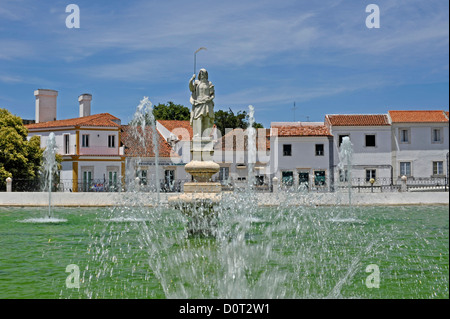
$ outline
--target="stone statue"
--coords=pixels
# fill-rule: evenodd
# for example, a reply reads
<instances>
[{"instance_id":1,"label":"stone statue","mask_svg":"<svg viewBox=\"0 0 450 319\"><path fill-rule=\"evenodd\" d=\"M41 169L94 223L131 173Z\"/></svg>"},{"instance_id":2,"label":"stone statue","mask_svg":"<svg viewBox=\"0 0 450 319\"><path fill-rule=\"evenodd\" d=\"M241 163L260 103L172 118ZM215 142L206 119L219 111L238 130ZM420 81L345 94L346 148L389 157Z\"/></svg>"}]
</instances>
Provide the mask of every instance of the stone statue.
<instances>
[{"instance_id":1,"label":"stone statue","mask_svg":"<svg viewBox=\"0 0 450 319\"><path fill-rule=\"evenodd\" d=\"M193 131L194 138L200 139L204 139L204 137L208 137L214 124L214 104L213 100L215 96L214 86L208 79L208 72L203 68L199 70L198 80L195 80L196 74L193 75L189 82L189 86L191 93L190 102L192 106L190 121Z\"/></svg>"}]
</instances>

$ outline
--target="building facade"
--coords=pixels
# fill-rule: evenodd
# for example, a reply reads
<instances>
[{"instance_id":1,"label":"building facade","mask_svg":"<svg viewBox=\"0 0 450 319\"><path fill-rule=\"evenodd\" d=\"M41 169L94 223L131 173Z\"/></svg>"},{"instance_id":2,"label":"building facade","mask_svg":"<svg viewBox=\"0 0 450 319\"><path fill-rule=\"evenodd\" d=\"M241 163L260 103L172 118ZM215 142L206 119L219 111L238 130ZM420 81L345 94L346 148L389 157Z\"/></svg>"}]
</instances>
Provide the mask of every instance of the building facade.
<instances>
[{"instance_id":1,"label":"building facade","mask_svg":"<svg viewBox=\"0 0 450 319\"><path fill-rule=\"evenodd\" d=\"M271 165L272 177L277 177L283 186L288 187L292 186L297 187L302 186L311 189L328 189L334 185L334 159L333 138L327 126L320 122L273 122L271 125L270 142L271 148Z\"/></svg>"},{"instance_id":2,"label":"building facade","mask_svg":"<svg viewBox=\"0 0 450 319\"><path fill-rule=\"evenodd\" d=\"M183 157L179 155L174 150L172 146L160 132L156 131L157 136L155 140L158 144L156 153L153 144L153 132L150 127L146 127L144 133L141 127L137 127L129 125L122 125L122 140L126 161L125 185L134 185L136 178L139 178L140 189L152 191L158 188L163 191L181 191L183 182L189 179L184 169L185 164L183 161Z\"/></svg>"},{"instance_id":3,"label":"building facade","mask_svg":"<svg viewBox=\"0 0 450 319\"><path fill-rule=\"evenodd\" d=\"M249 143L247 130L231 129L222 137L215 126L212 135L214 150L213 160L220 165L220 171L211 178L225 185L247 187L250 174L255 177L255 185L263 188L271 185L272 178L277 177L283 187L303 187L320 190L332 190L340 183L350 183L364 186L374 181L376 185L398 185L403 175L410 181L425 179L444 179L448 184L449 166L449 115L447 111L437 110L422 111L390 111L386 114L330 114L325 116L324 122L271 122L271 129L257 129L254 144ZM34 123L26 124L30 138L35 135L40 136L42 149L46 147L49 135L53 132L59 153L62 157L60 176L60 191L121 191L138 177L141 185L171 191L180 191L184 182L192 180L190 176L183 167L192 160L191 150L193 133L189 121L158 120L156 124L158 153L155 154L151 127L144 132L136 132L139 128L121 124L120 119L108 113L91 115L92 94L79 95L79 118L56 120L58 91L39 89L34 92L36 117ZM341 143L346 136L352 144L351 177L348 173L348 166L341 157Z\"/></svg>"},{"instance_id":4,"label":"building facade","mask_svg":"<svg viewBox=\"0 0 450 319\"><path fill-rule=\"evenodd\" d=\"M213 160L220 165L220 170L218 174L213 175L213 179L220 182L224 185L231 185L238 188L244 188L248 186L249 175L254 176L256 187L267 189L270 183L271 178L270 153L270 129L259 128L255 130L255 135L252 145L249 141L249 135L248 130L238 129L231 129L220 139L216 143L214 147L214 155Z\"/></svg>"},{"instance_id":5,"label":"building facade","mask_svg":"<svg viewBox=\"0 0 450 319\"><path fill-rule=\"evenodd\" d=\"M69 192L88 191L113 191L119 189L124 174L125 162L123 150L120 146L121 142L120 120L109 113L90 115L90 103L92 96L88 94L84 94L79 97L80 111L84 116L76 118L60 120L53 120L56 115L56 94L51 90L38 90L34 93L36 97L36 123L26 125L29 132L29 138L36 135L40 136L41 147L45 149L50 133L54 133L58 152L62 157L62 168L60 172L60 190ZM49 118L47 112L51 115ZM49 91L53 94L48 94Z\"/></svg>"},{"instance_id":6,"label":"building facade","mask_svg":"<svg viewBox=\"0 0 450 319\"><path fill-rule=\"evenodd\" d=\"M362 114L346 115L339 114L337 115L326 115L325 122L334 138L333 149L334 147L334 159L335 167L341 167L335 170L335 180L341 182L348 183L348 177L353 185L368 184L372 178L379 184L391 184L391 180L393 172L391 164L391 126L388 116L383 114ZM348 167L347 163L342 163L342 168L340 164L343 160L340 155L341 153L341 144L344 137L348 137L352 145L353 153L351 159L351 176L348 175Z\"/></svg>"},{"instance_id":7,"label":"building facade","mask_svg":"<svg viewBox=\"0 0 450 319\"><path fill-rule=\"evenodd\" d=\"M396 179L406 175L410 180L418 179L441 178L448 177L449 131L449 123L448 112L440 111L389 111L388 115L392 123L391 136L393 174Z\"/></svg>"}]
</instances>

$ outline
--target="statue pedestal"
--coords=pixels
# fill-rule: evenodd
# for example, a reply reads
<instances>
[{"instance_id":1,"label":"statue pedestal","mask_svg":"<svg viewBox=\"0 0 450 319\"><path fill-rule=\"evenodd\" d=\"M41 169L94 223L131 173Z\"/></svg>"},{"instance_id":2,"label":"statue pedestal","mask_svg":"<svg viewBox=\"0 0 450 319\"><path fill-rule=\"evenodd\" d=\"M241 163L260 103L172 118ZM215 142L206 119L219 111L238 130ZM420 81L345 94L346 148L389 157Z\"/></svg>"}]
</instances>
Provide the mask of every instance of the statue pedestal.
<instances>
[{"instance_id":1,"label":"statue pedestal","mask_svg":"<svg viewBox=\"0 0 450 319\"><path fill-rule=\"evenodd\" d=\"M220 170L220 166L218 164L211 161L201 161L193 160L185 166L185 171L194 177L195 182L207 183L210 181L211 177L215 174Z\"/></svg>"},{"instance_id":2,"label":"statue pedestal","mask_svg":"<svg viewBox=\"0 0 450 319\"><path fill-rule=\"evenodd\" d=\"M169 205L176 209L180 210L188 219L188 231L190 235L214 236L216 227L217 215L214 208L218 205L222 198L221 191L221 187L220 183L185 183L185 193L178 195L169 197L168 200ZM197 192L203 190L207 192ZM193 192L186 192L186 190L191 191Z\"/></svg>"},{"instance_id":3,"label":"statue pedestal","mask_svg":"<svg viewBox=\"0 0 450 319\"><path fill-rule=\"evenodd\" d=\"M190 219L188 227L190 233L209 236L214 234L216 219L214 208L220 201L222 188L220 183L210 182L211 177L220 170L220 165L211 161L205 161L193 160L185 166L185 170L194 177L195 182L188 182L184 184L184 193L179 195L169 197L168 200L169 205L180 210ZM204 152L200 150L200 155Z\"/></svg>"},{"instance_id":4,"label":"statue pedestal","mask_svg":"<svg viewBox=\"0 0 450 319\"><path fill-rule=\"evenodd\" d=\"M192 142L191 143L191 147L192 159L193 161L206 162L212 162L214 150L214 141L210 138L202 138L194 137Z\"/></svg>"},{"instance_id":5,"label":"statue pedestal","mask_svg":"<svg viewBox=\"0 0 450 319\"><path fill-rule=\"evenodd\" d=\"M220 200L222 188L220 183L210 182L211 176L218 172L220 168L218 164L211 161L192 161L185 166L185 171L194 176L195 182L188 182L184 184L184 193L180 195L168 197L169 204L177 206L181 203L185 203L196 206L197 202L204 206L209 203L212 204L216 203Z\"/></svg>"}]
</instances>

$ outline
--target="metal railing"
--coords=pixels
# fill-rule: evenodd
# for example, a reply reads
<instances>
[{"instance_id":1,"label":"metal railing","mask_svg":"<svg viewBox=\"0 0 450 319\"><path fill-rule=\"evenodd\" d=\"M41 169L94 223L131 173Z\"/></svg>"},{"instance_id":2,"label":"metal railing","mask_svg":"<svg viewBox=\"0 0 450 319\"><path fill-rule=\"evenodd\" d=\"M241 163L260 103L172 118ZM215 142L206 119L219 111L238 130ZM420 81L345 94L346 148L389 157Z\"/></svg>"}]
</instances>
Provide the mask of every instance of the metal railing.
<instances>
[{"instance_id":1,"label":"metal railing","mask_svg":"<svg viewBox=\"0 0 450 319\"><path fill-rule=\"evenodd\" d=\"M446 176L442 177L418 178L407 178L406 184L409 191L445 191L445 192L449 191L449 183L448 178Z\"/></svg>"},{"instance_id":2,"label":"metal railing","mask_svg":"<svg viewBox=\"0 0 450 319\"><path fill-rule=\"evenodd\" d=\"M160 192L183 192L184 184L192 179L177 179L173 180L159 179L158 183L153 180L127 179L123 185L121 180L123 179L119 178L114 181L102 179L82 180L62 179L53 181L52 192L118 192L135 189L144 192L156 192L157 184ZM314 183L289 184L279 183L280 190L290 192L298 191L317 192L332 192L338 190L342 191L348 188L350 184L353 192L361 193L378 192L398 192L402 190L402 182L400 178L393 179L389 178L378 178L374 179L372 184L367 178L352 178L350 183L346 181L337 181L333 183L328 182L318 185ZM408 177L406 183L406 191L449 191L449 181L447 177L441 177L419 178ZM43 179L12 179L12 192L35 192L48 191L48 187ZM248 189L248 181L226 180L228 181L215 181L222 184L222 191L242 191ZM273 187L272 183L268 183L266 179L263 183L259 182L252 186L252 190L258 192L273 192ZM0 190L3 192L7 190L3 187Z\"/></svg>"},{"instance_id":3,"label":"metal railing","mask_svg":"<svg viewBox=\"0 0 450 319\"><path fill-rule=\"evenodd\" d=\"M383 177L383 178L374 178L372 184L368 178L352 178L350 183L353 191L361 193L374 192L396 192L401 191L402 184L403 182L400 177L396 178ZM406 191L449 191L448 179L445 177L440 177L420 178L408 177L406 183ZM348 188L348 181L341 181L335 184L336 189Z\"/></svg>"}]
</instances>

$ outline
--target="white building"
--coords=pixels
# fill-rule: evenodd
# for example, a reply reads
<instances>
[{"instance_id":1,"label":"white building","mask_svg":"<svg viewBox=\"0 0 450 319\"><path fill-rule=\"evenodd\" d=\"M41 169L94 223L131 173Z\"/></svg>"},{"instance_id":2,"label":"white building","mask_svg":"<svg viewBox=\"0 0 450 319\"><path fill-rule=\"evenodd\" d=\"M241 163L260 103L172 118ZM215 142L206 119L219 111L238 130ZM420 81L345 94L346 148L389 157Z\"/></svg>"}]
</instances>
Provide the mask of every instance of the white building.
<instances>
[{"instance_id":1,"label":"white building","mask_svg":"<svg viewBox=\"0 0 450 319\"><path fill-rule=\"evenodd\" d=\"M252 166L256 187L267 188L270 183L270 178L271 174L270 167L270 129L259 128L261 129L255 129L254 149L255 153L249 152L249 146L248 131L241 129L233 129L226 133L222 138L218 140L214 147L214 153L213 160L220 165L220 169L219 173L214 175L213 179L220 181L224 185L229 184L239 188L244 188L248 186L249 170Z\"/></svg>"},{"instance_id":2,"label":"white building","mask_svg":"<svg viewBox=\"0 0 450 319\"><path fill-rule=\"evenodd\" d=\"M309 188L327 189L334 184L334 160L333 138L327 126L320 122L272 122L271 127L270 141L271 149L271 163L272 177L277 177L283 186L296 186L303 185Z\"/></svg>"},{"instance_id":3,"label":"white building","mask_svg":"<svg viewBox=\"0 0 450 319\"><path fill-rule=\"evenodd\" d=\"M121 142L120 120L108 113L90 115L90 105L92 97L90 94L84 94L79 97L79 105L80 117L70 119L56 120L57 96L57 91L40 89L35 91L36 101L36 123L27 125L29 139L35 135L40 136L42 149L46 147L48 137L52 131L55 135L55 141L58 148L58 152L63 158L60 174L60 187L62 191L94 191L117 190L124 173L125 158L123 154L123 150L120 146Z\"/></svg>"},{"instance_id":4,"label":"white building","mask_svg":"<svg viewBox=\"0 0 450 319\"><path fill-rule=\"evenodd\" d=\"M249 168L253 168L256 184L263 188L269 186L273 177L277 177L284 187L305 185L310 189L333 190L336 183L345 181L345 165L342 172L338 170L340 145L345 136L349 137L353 147L352 166L352 184L368 185L370 179L375 179L377 185L397 184L400 177L404 175L411 180L449 177L449 114L443 111L389 111L389 114L341 114L325 115L325 122L273 122L270 129L258 129L255 142L256 155L249 151L248 131L240 129L230 130L223 138L215 127L212 134L214 144L214 161L220 165L220 171L213 176L213 180L239 187L248 187ZM181 191L183 182L193 179L183 167L192 160L191 147L193 133L189 121L157 121L158 165L157 169L151 129L147 127L146 132L134 134L134 128L128 125L122 125L119 119L108 113L91 115L91 94L79 95L79 118L56 120L58 91L38 89L34 92L36 99L36 123L26 125L30 137L38 134L41 138L41 147L45 149L49 133L54 132L58 151L63 159L60 175L62 191L112 191L120 189L138 176L141 184L156 187L169 191Z\"/></svg>"},{"instance_id":5,"label":"white building","mask_svg":"<svg viewBox=\"0 0 450 319\"><path fill-rule=\"evenodd\" d=\"M439 178L448 177L449 130L449 122L448 113L441 110L430 110L428 111L389 111L388 115L392 123L391 143L392 145L392 164L394 171L394 177L398 178L404 175L410 180L428 178Z\"/></svg>"},{"instance_id":6,"label":"white building","mask_svg":"<svg viewBox=\"0 0 450 319\"><path fill-rule=\"evenodd\" d=\"M122 125L122 140L126 162L126 185L133 184L138 176L141 190L155 190L159 187L161 191L178 191L182 190L182 182L189 178L184 169L185 164L182 160L181 156L174 152L172 147L162 135L157 130L157 135L156 142L158 143L157 154L153 142L153 133L152 128L146 127L143 133L142 128L129 125Z\"/></svg>"},{"instance_id":7,"label":"white building","mask_svg":"<svg viewBox=\"0 0 450 319\"><path fill-rule=\"evenodd\" d=\"M349 137L353 147L351 178L352 184L368 184L372 177L377 184L391 185L393 171L391 163L391 125L388 116L384 114L337 114L335 115L326 115L325 122L334 138L334 158L335 168L340 162L339 153L341 144L344 137ZM347 182L347 177L348 168L345 164L343 171L335 170L335 178L336 182Z\"/></svg>"}]
</instances>

